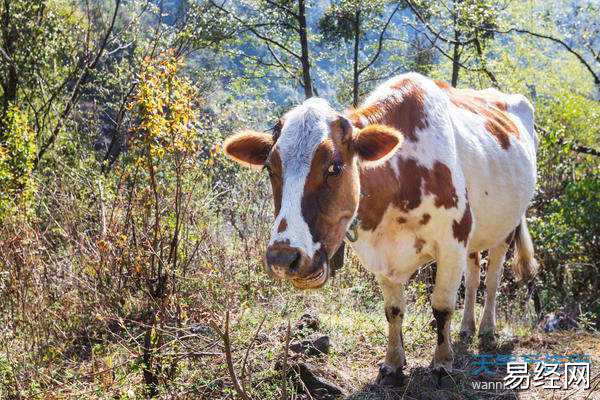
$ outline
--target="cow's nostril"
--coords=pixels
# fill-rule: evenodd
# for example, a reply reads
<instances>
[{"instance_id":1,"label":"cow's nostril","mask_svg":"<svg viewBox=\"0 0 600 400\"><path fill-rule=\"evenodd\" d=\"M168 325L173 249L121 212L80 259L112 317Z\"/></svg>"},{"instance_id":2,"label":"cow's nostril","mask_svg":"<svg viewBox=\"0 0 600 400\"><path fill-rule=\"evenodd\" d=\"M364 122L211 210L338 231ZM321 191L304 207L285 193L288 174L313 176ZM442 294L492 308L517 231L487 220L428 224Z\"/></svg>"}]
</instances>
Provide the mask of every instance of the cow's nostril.
<instances>
[{"instance_id":1,"label":"cow's nostril","mask_svg":"<svg viewBox=\"0 0 600 400\"><path fill-rule=\"evenodd\" d=\"M300 264L301 256L300 252L296 249L292 248L270 249L267 253L267 262L273 267L277 267L293 271L297 270Z\"/></svg>"},{"instance_id":2,"label":"cow's nostril","mask_svg":"<svg viewBox=\"0 0 600 400\"><path fill-rule=\"evenodd\" d=\"M294 259L290 264L289 266L289 270L292 272L297 271L298 268L300 263L300 253L296 251L296 255Z\"/></svg>"}]
</instances>

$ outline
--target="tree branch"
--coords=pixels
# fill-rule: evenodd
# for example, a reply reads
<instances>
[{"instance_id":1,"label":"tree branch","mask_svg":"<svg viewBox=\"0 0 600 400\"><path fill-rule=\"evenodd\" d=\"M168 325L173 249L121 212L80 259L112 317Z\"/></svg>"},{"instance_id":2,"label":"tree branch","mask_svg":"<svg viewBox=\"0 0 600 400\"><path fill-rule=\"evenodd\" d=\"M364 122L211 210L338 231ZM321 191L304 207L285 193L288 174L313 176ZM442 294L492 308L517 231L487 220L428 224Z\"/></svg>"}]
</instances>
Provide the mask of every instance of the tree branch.
<instances>
[{"instance_id":1,"label":"tree branch","mask_svg":"<svg viewBox=\"0 0 600 400\"><path fill-rule=\"evenodd\" d=\"M292 50L280 43L268 37L267 37L260 33L245 21L235 15L230 11L215 3L214 0L209 0L211 4L232 17L235 20L243 25L247 29L260 39L264 41L272 44L280 48L285 51L299 60L301 59L300 55L299 55Z\"/></svg>"},{"instance_id":2,"label":"tree branch","mask_svg":"<svg viewBox=\"0 0 600 400\"><path fill-rule=\"evenodd\" d=\"M87 78L91 70L97 66L98 62L106 47L108 39L110 36L113 30L117 14L122 0L115 0L115 6L110 26L109 27L97 52L96 56L91 64L87 64L84 66L84 70L76 82L71 93L71 96L59 118L57 123L47 142L43 143L41 146L34 163L33 170L36 170L42 157L48 149L55 141L66 119L79 97L82 82Z\"/></svg>"},{"instance_id":3,"label":"tree branch","mask_svg":"<svg viewBox=\"0 0 600 400\"><path fill-rule=\"evenodd\" d=\"M226 310L224 328L222 332L217 325L213 322L211 322L211 326L219 333L223 340L224 350L226 358L226 362L232 383L237 394L244 400L251 400L247 394L242 387L239 381L235 372L232 356L231 349L231 344L229 332L229 310Z\"/></svg>"},{"instance_id":4,"label":"tree branch","mask_svg":"<svg viewBox=\"0 0 600 400\"><path fill-rule=\"evenodd\" d=\"M357 74L359 75L367 69L376 61L380 54L382 49L384 39L384 35L393 17L396 13L400 7L401 3L399 2L389 17L381 31L379 37L378 42L378 46L377 50L375 54L370 61L370 62L358 70Z\"/></svg>"},{"instance_id":5,"label":"tree branch","mask_svg":"<svg viewBox=\"0 0 600 400\"><path fill-rule=\"evenodd\" d=\"M589 63L585 60L583 56L576 51L564 41L555 37L530 31L525 29L511 28L505 31L498 30L494 29L484 29L483 30L502 34L506 34L514 32L523 34L527 34L532 36L549 40L561 45L569 52L577 57L580 62L582 63L592 76L596 85L600 86L600 75L594 71Z\"/></svg>"},{"instance_id":6,"label":"tree branch","mask_svg":"<svg viewBox=\"0 0 600 400\"><path fill-rule=\"evenodd\" d=\"M457 44L461 46L467 45L473 43L474 38L464 41L459 41L446 38L441 35L441 32L438 32L432 28L423 16L421 15L416 6L414 6L410 0L406 0L405 2L416 16L421 23L433 34L438 38L444 42L450 44Z\"/></svg>"},{"instance_id":7,"label":"tree branch","mask_svg":"<svg viewBox=\"0 0 600 400\"><path fill-rule=\"evenodd\" d=\"M283 11L288 14L297 19L299 18L298 14L297 14L290 9L281 4L277 3L276 1L270 0L265 0L266 2Z\"/></svg>"},{"instance_id":8,"label":"tree branch","mask_svg":"<svg viewBox=\"0 0 600 400\"><path fill-rule=\"evenodd\" d=\"M600 157L600 150L595 149L590 147L579 145L571 142L571 150L572 150L578 153L593 155L593 156ZM535 130L541 133L545 136L549 136L549 132L544 128L538 124L534 125ZM559 137L558 142L559 146L560 145L564 144L564 139Z\"/></svg>"}]
</instances>

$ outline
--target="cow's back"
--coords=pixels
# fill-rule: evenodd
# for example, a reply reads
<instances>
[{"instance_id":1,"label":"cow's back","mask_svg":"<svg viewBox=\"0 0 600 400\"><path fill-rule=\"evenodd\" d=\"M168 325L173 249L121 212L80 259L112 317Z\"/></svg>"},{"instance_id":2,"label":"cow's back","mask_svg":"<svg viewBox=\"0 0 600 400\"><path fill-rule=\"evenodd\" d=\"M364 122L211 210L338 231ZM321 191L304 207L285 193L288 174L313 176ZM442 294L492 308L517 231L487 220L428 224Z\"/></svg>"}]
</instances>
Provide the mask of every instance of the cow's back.
<instances>
[{"instance_id":1,"label":"cow's back","mask_svg":"<svg viewBox=\"0 0 600 400\"><path fill-rule=\"evenodd\" d=\"M372 254L365 265L384 264L397 257L399 263L418 264L423 261L425 252L435 258L436 249L443 241L454 240L465 243L469 240L469 251L475 251L492 247L502 241L517 226L533 195L536 172L535 163L536 141L533 125L533 109L524 97L517 95L505 95L494 89L480 91L452 89L448 84L431 80L418 74L410 73L393 78L378 87L357 110L351 110L348 114L354 125L360 128L370 124L385 124L397 128L406 137L403 145L386 164L374 169L362 169L361 174L362 199L359 208L364 243L357 243L356 247L359 253ZM384 249L401 248L401 252L395 251L384 260L378 260ZM472 230L465 223L472 220ZM415 254L408 254L412 248L416 249Z\"/></svg>"},{"instance_id":2,"label":"cow's back","mask_svg":"<svg viewBox=\"0 0 600 400\"><path fill-rule=\"evenodd\" d=\"M474 221L474 230L469 248L476 250L486 249L495 246L517 226L533 196L536 178L536 159L537 139L534 128L534 109L523 95L504 94L495 89L476 90L458 90L441 85L444 92L448 95L450 115L454 128L457 155L465 178Z\"/></svg>"}]
</instances>

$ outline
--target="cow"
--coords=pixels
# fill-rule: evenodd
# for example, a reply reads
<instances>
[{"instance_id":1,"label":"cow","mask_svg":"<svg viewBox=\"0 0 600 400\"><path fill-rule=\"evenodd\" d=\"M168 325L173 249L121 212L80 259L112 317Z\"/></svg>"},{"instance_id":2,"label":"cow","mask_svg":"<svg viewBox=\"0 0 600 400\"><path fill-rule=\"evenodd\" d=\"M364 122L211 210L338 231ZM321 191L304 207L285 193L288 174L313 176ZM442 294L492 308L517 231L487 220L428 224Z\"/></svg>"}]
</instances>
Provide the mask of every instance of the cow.
<instances>
[{"instance_id":1,"label":"cow","mask_svg":"<svg viewBox=\"0 0 600 400\"><path fill-rule=\"evenodd\" d=\"M358 108L337 113L324 98L310 98L283 115L271 133L243 131L226 139L222 147L228 157L246 166L267 169L272 187L275 217L266 253L266 271L273 276L288 279L297 289L316 288L324 285L331 273L330 260L341 244L349 228L355 226L356 240L350 243L364 266L375 275L382 289L388 329L388 341L385 360L380 366L376 382L384 385L401 383L406 361L402 331L405 302L404 286L413 273L429 261L436 260L437 270L431 302L437 330L437 343L432 362L433 372L452 371L453 357L450 334L450 324L463 274L466 288L461 335L472 336L475 332L474 306L480 279L480 251L490 250L485 282L487 294L479 334L494 333L496 294L509 244L515 242L514 273L524 281L535 274L537 266L525 216L535 188L537 139L534 129L534 110L529 101L520 94L505 94L495 89L477 90L457 89L442 81L435 81L414 72L394 77L376 88Z\"/></svg>"}]
</instances>

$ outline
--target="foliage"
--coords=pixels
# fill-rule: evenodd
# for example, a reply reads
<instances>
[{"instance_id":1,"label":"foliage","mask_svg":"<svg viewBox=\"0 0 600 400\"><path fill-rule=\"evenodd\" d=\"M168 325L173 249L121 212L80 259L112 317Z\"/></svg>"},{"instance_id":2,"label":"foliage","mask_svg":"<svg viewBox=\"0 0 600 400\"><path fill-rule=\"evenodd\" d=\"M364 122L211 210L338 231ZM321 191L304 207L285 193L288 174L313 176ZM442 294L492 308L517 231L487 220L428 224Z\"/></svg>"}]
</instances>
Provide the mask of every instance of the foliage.
<instances>
[{"instance_id":1,"label":"foliage","mask_svg":"<svg viewBox=\"0 0 600 400\"><path fill-rule=\"evenodd\" d=\"M245 171L225 160L219 147L225 137L241 129L269 130L288 107L305 98L307 82L339 111L393 74L415 69L448 82L459 71L459 86L483 88L495 85L505 92L525 94L535 105L539 137L537 193L528 219L541 269L536 282L544 314L562 309L580 320L583 328L592 331L600 326L599 282L600 266L599 158L586 150L597 150L600 136L599 88L580 59L557 42L508 30L517 29L547 34L563 40L597 71L597 6L589 0L562 3L465 0L452 2L343 0L328 3L285 0L247 0L222 3L208 0L148 1L13 0L0 2L0 282L0 398L230 398L235 395L226 361L229 352L236 375L248 397L262 399L300 398L299 388L276 367L286 358L285 335L287 324L309 310L321 316L322 332L332 337L332 353L314 360L317 370L352 393L372 381L386 344L382 298L375 280L349 251L346 264L332 282L318 291L297 293L289 285L269 279L262 266L273 211L267 175ZM432 275L424 267L407 290L408 305L404 336L411 364L426 367L436 334L429 328ZM498 312L504 345L521 341L521 352L538 352L537 314L529 309L527 289L513 285L508 273L502 283ZM580 332L556 339L571 351L597 345L596 335ZM230 316L229 351L223 344L225 314ZM458 379L453 390L461 394L469 381ZM468 393L474 398L497 398L498 393ZM432 385L413 373L420 390Z\"/></svg>"},{"instance_id":2,"label":"foliage","mask_svg":"<svg viewBox=\"0 0 600 400\"><path fill-rule=\"evenodd\" d=\"M33 132L29 125L26 115L13 106L9 108L4 119L0 124L3 130L0 134L0 223L5 214L18 211L27 214L29 209L35 187L32 175L33 164L36 154L35 140Z\"/></svg>"},{"instance_id":3,"label":"foliage","mask_svg":"<svg viewBox=\"0 0 600 400\"><path fill-rule=\"evenodd\" d=\"M539 122L550 131L541 137L539 167L542 178L539 183L539 193L536 199L535 212L531 227L538 254L542 261L543 267L540 278L544 285L541 290L543 302L548 310L564 307L576 310L576 314L590 312L596 323L600 323L600 304L597 300L585 301L580 299L595 299L595 295L600 289L595 278L600 271L600 241L600 200L599 196L600 180L597 173L599 162L594 156L577 153L573 149L575 143L596 144L599 136L600 110L598 103L569 92L562 92L549 99L539 99L538 104Z\"/></svg>"}]
</instances>

